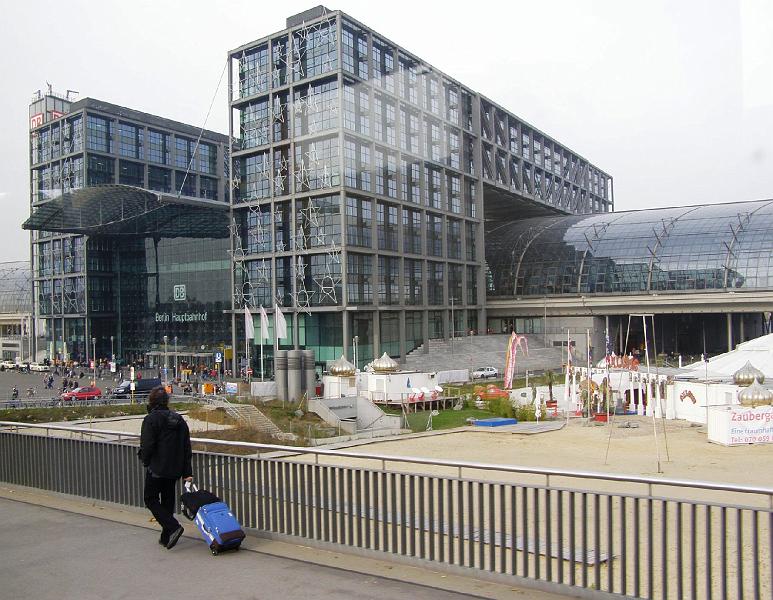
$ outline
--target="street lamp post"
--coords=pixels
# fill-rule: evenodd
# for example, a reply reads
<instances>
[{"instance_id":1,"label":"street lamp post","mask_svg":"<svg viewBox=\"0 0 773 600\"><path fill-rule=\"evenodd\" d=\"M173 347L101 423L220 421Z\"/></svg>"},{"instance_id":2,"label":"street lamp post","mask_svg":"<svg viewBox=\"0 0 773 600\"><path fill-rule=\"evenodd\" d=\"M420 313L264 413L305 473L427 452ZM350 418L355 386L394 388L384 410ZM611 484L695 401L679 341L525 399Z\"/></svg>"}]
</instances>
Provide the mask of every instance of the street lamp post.
<instances>
[{"instance_id":1,"label":"street lamp post","mask_svg":"<svg viewBox=\"0 0 773 600\"><path fill-rule=\"evenodd\" d=\"M165 383L167 382L168 376L168 336L164 334L163 338L164 344L164 373Z\"/></svg>"},{"instance_id":2,"label":"street lamp post","mask_svg":"<svg viewBox=\"0 0 773 600\"><path fill-rule=\"evenodd\" d=\"M178 357L177 348L178 338L176 335L174 338L174 376L176 380L178 373Z\"/></svg>"},{"instance_id":3,"label":"street lamp post","mask_svg":"<svg viewBox=\"0 0 773 600\"><path fill-rule=\"evenodd\" d=\"M357 370L358 365L357 361L358 345L359 338L358 336L354 336L353 341L353 348L355 371Z\"/></svg>"},{"instance_id":4,"label":"street lamp post","mask_svg":"<svg viewBox=\"0 0 773 600\"><path fill-rule=\"evenodd\" d=\"M111 361L113 361L115 360L114 349L114 336L112 335L110 336L111 346Z\"/></svg>"},{"instance_id":5,"label":"street lamp post","mask_svg":"<svg viewBox=\"0 0 773 600\"><path fill-rule=\"evenodd\" d=\"M96 354L95 349L96 341L96 337L92 337L92 354L93 376L93 385L96 385Z\"/></svg>"}]
</instances>

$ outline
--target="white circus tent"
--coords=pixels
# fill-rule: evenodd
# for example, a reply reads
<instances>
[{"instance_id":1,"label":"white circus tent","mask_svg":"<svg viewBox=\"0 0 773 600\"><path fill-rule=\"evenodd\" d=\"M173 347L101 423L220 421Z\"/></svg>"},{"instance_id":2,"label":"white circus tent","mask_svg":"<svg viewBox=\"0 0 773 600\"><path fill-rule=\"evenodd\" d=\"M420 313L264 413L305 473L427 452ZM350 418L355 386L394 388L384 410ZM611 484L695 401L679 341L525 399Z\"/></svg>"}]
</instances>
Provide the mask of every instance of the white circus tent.
<instances>
[{"instance_id":1,"label":"white circus tent","mask_svg":"<svg viewBox=\"0 0 773 600\"><path fill-rule=\"evenodd\" d=\"M693 376L703 379L708 374L708 379L732 379L734 373L743 367L747 361L765 374L766 380L773 381L773 334L769 334L740 344L732 351L714 357L709 360L707 365L702 361L686 365L679 376Z\"/></svg>"}]
</instances>

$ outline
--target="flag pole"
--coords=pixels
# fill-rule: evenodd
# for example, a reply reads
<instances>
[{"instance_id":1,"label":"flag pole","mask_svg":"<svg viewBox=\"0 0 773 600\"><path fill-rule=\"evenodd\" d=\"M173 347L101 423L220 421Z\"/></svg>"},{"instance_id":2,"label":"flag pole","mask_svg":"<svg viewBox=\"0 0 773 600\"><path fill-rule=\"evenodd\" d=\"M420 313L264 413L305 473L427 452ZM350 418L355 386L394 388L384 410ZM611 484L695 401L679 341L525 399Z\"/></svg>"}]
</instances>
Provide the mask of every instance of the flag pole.
<instances>
[{"instance_id":1,"label":"flag pole","mask_svg":"<svg viewBox=\"0 0 773 600\"><path fill-rule=\"evenodd\" d=\"M249 383L249 369L250 365L249 350L249 333L245 325L245 352L246 358L245 373L245 377ZM250 317L251 319L251 314Z\"/></svg>"},{"instance_id":2,"label":"flag pole","mask_svg":"<svg viewBox=\"0 0 773 600\"><path fill-rule=\"evenodd\" d=\"M261 380L262 383L264 380L264 342L263 331L261 331L260 357ZM263 328L263 324L261 322L261 329Z\"/></svg>"}]
</instances>

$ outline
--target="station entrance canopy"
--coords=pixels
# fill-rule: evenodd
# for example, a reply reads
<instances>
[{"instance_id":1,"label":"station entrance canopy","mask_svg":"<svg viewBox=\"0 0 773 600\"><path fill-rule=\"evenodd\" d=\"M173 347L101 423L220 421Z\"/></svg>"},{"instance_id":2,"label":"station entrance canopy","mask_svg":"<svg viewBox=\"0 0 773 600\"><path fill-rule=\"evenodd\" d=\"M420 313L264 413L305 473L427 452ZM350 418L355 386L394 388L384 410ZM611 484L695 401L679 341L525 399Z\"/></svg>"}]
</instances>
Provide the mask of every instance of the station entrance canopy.
<instances>
[{"instance_id":1,"label":"station entrance canopy","mask_svg":"<svg viewBox=\"0 0 773 600\"><path fill-rule=\"evenodd\" d=\"M132 186L111 184L85 187L62 195L36 207L33 214L23 223L23 229L98 236L124 237L197 238L228 238L228 204L200 198L164 194Z\"/></svg>"}]
</instances>

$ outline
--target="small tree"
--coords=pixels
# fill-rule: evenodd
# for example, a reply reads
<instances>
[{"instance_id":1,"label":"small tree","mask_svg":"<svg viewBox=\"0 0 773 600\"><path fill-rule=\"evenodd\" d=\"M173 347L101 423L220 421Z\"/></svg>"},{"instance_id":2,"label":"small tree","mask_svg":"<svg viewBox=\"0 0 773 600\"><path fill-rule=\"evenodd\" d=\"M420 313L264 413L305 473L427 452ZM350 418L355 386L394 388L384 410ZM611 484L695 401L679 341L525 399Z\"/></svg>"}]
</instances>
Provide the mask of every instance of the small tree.
<instances>
[{"instance_id":1,"label":"small tree","mask_svg":"<svg viewBox=\"0 0 773 600\"><path fill-rule=\"evenodd\" d=\"M549 391L549 398L552 403L554 401L553 392L553 385L555 382L555 374L550 370L545 371L545 377L546 381Z\"/></svg>"}]
</instances>

